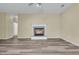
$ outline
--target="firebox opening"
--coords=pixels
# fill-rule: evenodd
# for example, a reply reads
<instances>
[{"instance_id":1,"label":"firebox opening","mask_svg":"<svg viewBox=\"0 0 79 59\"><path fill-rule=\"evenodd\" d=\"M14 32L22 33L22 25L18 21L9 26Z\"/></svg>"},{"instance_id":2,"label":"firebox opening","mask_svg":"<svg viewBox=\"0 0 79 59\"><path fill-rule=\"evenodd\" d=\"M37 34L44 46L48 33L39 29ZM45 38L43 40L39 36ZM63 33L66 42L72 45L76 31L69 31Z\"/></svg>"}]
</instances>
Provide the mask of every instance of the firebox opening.
<instances>
[{"instance_id":1,"label":"firebox opening","mask_svg":"<svg viewBox=\"0 0 79 59\"><path fill-rule=\"evenodd\" d=\"M34 28L34 36L44 36L45 35L44 32L45 31L44 28Z\"/></svg>"}]
</instances>

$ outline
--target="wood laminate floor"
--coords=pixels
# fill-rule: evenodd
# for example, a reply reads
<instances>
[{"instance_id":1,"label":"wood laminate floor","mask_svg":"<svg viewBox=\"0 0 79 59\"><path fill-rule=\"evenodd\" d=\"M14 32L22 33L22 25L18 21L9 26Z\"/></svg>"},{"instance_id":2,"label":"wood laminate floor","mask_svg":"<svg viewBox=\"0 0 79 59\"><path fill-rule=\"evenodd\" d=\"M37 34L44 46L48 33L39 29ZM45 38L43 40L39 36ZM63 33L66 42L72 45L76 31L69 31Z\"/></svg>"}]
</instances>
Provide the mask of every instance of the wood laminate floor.
<instances>
[{"instance_id":1,"label":"wood laminate floor","mask_svg":"<svg viewBox=\"0 0 79 59\"><path fill-rule=\"evenodd\" d=\"M54 55L78 55L79 53L79 47L72 44L64 40L60 39L55 39L41 40L33 40L25 39L21 39L13 38L15 39L4 40L0 40L0 55L51 55L49 54Z\"/></svg>"}]
</instances>

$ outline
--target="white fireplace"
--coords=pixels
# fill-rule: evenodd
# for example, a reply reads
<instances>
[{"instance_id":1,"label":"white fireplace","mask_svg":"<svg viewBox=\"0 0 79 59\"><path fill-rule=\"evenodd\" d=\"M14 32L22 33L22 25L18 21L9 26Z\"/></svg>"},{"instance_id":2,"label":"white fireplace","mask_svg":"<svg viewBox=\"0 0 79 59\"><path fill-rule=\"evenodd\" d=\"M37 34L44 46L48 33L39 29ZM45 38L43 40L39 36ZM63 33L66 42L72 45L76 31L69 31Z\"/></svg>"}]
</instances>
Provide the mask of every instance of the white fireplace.
<instances>
[{"instance_id":1,"label":"white fireplace","mask_svg":"<svg viewBox=\"0 0 79 59\"><path fill-rule=\"evenodd\" d=\"M43 40L47 39L46 28L47 30L47 25L45 24L33 24L32 27L32 35L31 39L34 40Z\"/></svg>"}]
</instances>

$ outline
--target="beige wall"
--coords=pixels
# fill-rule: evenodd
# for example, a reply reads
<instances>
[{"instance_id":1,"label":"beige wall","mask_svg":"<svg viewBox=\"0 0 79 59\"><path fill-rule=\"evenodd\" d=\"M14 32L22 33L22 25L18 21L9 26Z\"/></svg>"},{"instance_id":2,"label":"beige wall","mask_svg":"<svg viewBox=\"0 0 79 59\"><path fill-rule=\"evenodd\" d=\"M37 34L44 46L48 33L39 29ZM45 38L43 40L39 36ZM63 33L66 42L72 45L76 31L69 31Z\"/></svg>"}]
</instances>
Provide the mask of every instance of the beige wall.
<instances>
[{"instance_id":1,"label":"beige wall","mask_svg":"<svg viewBox=\"0 0 79 59\"><path fill-rule=\"evenodd\" d=\"M61 32L61 36L62 38L71 42L75 44L79 45L79 4L76 4L74 5L65 11L62 15L61 24L61 29L62 27Z\"/></svg>"},{"instance_id":2,"label":"beige wall","mask_svg":"<svg viewBox=\"0 0 79 59\"><path fill-rule=\"evenodd\" d=\"M18 19L19 17L18 22L19 20L18 25L19 25L18 36L20 38L30 38L32 35L32 24L47 24L47 34L48 38L59 38L60 31L59 33L60 29L59 31L59 23L60 19L59 21L60 16L56 14L32 14L34 15L30 14L19 14L19 15Z\"/></svg>"},{"instance_id":3,"label":"beige wall","mask_svg":"<svg viewBox=\"0 0 79 59\"><path fill-rule=\"evenodd\" d=\"M12 24L10 18L10 16L8 14L4 13L0 13L0 39L7 39L11 37L12 35Z\"/></svg>"}]
</instances>

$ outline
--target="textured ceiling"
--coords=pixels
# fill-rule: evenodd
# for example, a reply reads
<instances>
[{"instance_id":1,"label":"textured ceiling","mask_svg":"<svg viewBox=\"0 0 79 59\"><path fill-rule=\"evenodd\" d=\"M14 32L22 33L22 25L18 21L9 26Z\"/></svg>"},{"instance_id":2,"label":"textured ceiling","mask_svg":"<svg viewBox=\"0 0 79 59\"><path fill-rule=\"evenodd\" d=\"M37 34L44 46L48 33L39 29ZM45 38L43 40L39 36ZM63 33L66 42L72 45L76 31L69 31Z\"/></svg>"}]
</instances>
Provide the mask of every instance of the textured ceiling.
<instances>
[{"instance_id":1,"label":"textured ceiling","mask_svg":"<svg viewBox=\"0 0 79 59\"><path fill-rule=\"evenodd\" d=\"M59 13L57 14L61 13L65 10L67 10L65 9L69 7L73 4L69 3L43 3L42 2L41 7L38 7L34 4L29 6L28 3L3 3L1 4L0 2L0 12L14 13ZM61 7L61 5L64 5L64 7Z\"/></svg>"}]
</instances>

